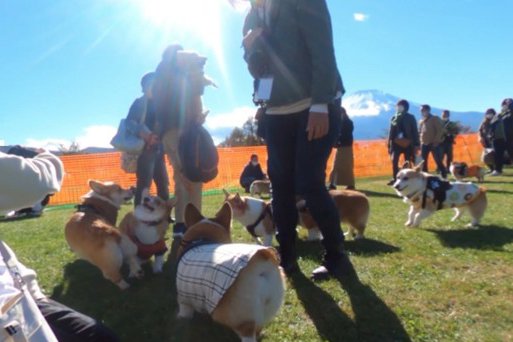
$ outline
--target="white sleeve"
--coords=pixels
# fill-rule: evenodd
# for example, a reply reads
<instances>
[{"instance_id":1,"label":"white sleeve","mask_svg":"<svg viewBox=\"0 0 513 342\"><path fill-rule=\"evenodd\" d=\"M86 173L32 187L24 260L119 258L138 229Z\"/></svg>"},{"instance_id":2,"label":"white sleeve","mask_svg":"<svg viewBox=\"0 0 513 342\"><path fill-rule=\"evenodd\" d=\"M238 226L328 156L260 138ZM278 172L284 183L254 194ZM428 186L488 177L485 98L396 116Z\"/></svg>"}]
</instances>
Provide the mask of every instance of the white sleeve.
<instances>
[{"instance_id":1,"label":"white sleeve","mask_svg":"<svg viewBox=\"0 0 513 342\"><path fill-rule=\"evenodd\" d=\"M32 206L34 204L43 199L46 195L60 191L64 173L64 168L62 163L58 157L48 152L43 152L32 158L25 158L17 156L0 153L0 213L5 213L10 211Z\"/></svg>"}]
</instances>

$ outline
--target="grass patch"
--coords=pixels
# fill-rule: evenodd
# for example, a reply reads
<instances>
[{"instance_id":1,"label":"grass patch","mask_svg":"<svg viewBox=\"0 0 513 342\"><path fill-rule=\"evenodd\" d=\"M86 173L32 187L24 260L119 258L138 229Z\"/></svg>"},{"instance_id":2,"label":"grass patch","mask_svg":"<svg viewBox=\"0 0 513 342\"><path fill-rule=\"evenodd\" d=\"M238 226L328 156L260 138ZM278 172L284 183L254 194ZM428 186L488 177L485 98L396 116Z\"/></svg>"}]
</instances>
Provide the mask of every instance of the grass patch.
<instances>
[{"instance_id":1,"label":"grass patch","mask_svg":"<svg viewBox=\"0 0 513 342\"><path fill-rule=\"evenodd\" d=\"M333 280L318 284L310 282L308 276L321 260L322 250L320 244L299 241L300 264L304 274L289 279L285 303L279 315L264 331L262 341L513 341L513 199L513 177L488 178L489 207L483 222L483 227L477 230L463 228L469 221L468 216L456 223L450 223L451 211L441 211L425 221L421 229L407 229L402 225L406 220L407 207L381 179L360 180L357 186L369 195L371 203L371 218L366 234L367 240L357 242L349 240L346 244L361 280L343 283ZM102 321L119 334L123 341L239 341L234 334L203 316L197 316L191 321L179 321L175 319L177 309L170 263L165 264L165 274L154 276L147 266L145 279L133 283L131 288L123 292L104 279L96 268L75 258L64 241L63 228L74 209L68 208L48 210L41 218L0 223L0 235L15 251L22 262L37 271L40 284L51 297ZM204 198L205 213L211 215L221 206L223 195L212 194ZM234 242L251 242L250 237L238 223L233 225ZM301 231L300 236L304 239L307 232ZM130 210L127 205L121 215Z\"/></svg>"}]
</instances>

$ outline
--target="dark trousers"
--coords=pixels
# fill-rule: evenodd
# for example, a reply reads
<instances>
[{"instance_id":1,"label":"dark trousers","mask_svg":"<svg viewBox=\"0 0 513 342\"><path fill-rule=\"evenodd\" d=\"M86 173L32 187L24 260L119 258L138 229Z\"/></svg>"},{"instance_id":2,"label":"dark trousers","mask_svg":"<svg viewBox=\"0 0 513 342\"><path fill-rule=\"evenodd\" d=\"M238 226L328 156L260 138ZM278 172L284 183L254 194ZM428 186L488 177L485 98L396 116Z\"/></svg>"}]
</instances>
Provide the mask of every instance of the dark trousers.
<instances>
[{"instance_id":1,"label":"dark trousers","mask_svg":"<svg viewBox=\"0 0 513 342\"><path fill-rule=\"evenodd\" d=\"M392 147L391 152L392 165L393 173L393 179L396 179L396 176L399 171L399 160L401 155L403 155L405 161L409 161L413 163L414 161L414 150L413 146L412 146L405 148L399 146L394 144Z\"/></svg>"},{"instance_id":2,"label":"dark trousers","mask_svg":"<svg viewBox=\"0 0 513 342\"><path fill-rule=\"evenodd\" d=\"M244 188L246 193L249 193L251 184L256 180L257 180L256 177L242 177L240 181L241 186Z\"/></svg>"},{"instance_id":3,"label":"dark trousers","mask_svg":"<svg viewBox=\"0 0 513 342\"><path fill-rule=\"evenodd\" d=\"M102 324L91 318L55 301L49 299L45 301L37 301L38 306L43 315L57 338L59 342L115 342L119 341L118 337L109 329Z\"/></svg>"},{"instance_id":4,"label":"dark trousers","mask_svg":"<svg viewBox=\"0 0 513 342\"><path fill-rule=\"evenodd\" d=\"M445 158L446 171L450 169L450 166L453 161L453 142L451 141L446 141L441 144L441 154L442 162Z\"/></svg>"},{"instance_id":5,"label":"dark trousers","mask_svg":"<svg viewBox=\"0 0 513 342\"><path fill-rule=\"evenodd\" d=\"M428 158L430 153L432 154L438 169L441 173L442 177L445 178L447 177L447 171L444 165L443 166L441 145L436 146L432 145L422 145L421 150L421 154L423 161L424 159L423 170L424 172L428 172Z\"/></svg>"},{"instance_id":6,"label":"dark trousers","mask_svg":"<svg viewBox=\"0 0 513 342\"><path fill-rule=\"evenodd\" d=\"M161 148L144 149L144 150L139 157L137 163L137 170L136 174L137 180L134 205L140 204L141 200L141 194L143 189L151 187L152 180L156 181L157 193L159 197L165 200L169 199L169 180L164 157L163 149Z\"/></svg>"},{"instance_id":7,"label":"dark trousers","mask_svg":"<svg viewBox=\"0 0 513 342\"><path fill-rule=\"evenodd\" d=\"M504 159L504 155L506 150L507 144L505 140L503 139L493 140L494 158L494 163L495 161L494 170L501 173L502 173L503 169Z\"/></svg>"},{"instance_id":8,"label":"dark trousers","mask_svg":"<svg viewBox=\"0 0 513 342\"><path fill-rule=\"evenodd\" d=\"M340 218L336 207L325 186L327 161L330 155L340 128L340 104L329 106L330 129L328 135L320 139L308 141L306 129L309 115L309 110L287 115L266 115L265 124L265 132L268 154L268 171L273 187L272 193L273 197L272 204L274 217L277 228L277 239L280 245L280 253L284 264L295 261L296 255L295 251L296 229L298 221L298 215L296 207L296 195L303 197L313 217L317 223L323 235L322 243L326 250L325 262L327 266L336 266L343 252L343 246L344 236L340 228Z\"/></svg>"}]
</instances>

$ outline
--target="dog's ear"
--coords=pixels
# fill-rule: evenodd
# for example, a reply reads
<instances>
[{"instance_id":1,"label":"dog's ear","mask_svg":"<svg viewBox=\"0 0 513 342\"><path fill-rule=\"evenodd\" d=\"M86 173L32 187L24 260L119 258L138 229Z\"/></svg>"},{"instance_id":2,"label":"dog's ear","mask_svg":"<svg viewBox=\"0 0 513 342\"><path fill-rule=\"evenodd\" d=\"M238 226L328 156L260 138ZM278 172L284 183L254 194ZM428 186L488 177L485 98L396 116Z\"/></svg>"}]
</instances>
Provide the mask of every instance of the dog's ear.
<instances>
[{"instance_id":1,"label":"dog's ear","mask_svg":"<svg viewBox=\"0 0 513 342\"><path fill-rule=\"evenodd\" d=\"M95 192L99 194L102 194L104 189L104 184L99 181L95 180L89 180L88 183L90 188Z\"/></svg>"},{"instance_id":2,"label":"dog's ear","mask_svg":"<svg viewBox=\"0 0 513 342\"><path fill-rule=\"evenodd\" d=\"M185 223L186 227L190 227L194 225L204 219L204 217L200 212L193 204L189 203L186 207L185 212Z\"/></svg>"},{"instance_id":3,"label":"dog's ear","mask_svg":"<svg viewBox=\"0 0 513 342\"><path fill-rule=\"evenodd\" d=\"M216 215L215 220L218 223L222 226L229 232L231 227L232 213L231 208L228 203L224 203L222 207L218 212Z\"/></svg>"},{"instance_id":4,"label":"dog's ear","mask_svg":"<svg viewBox=\"0 0 513 342\"><path fill-rule=\"evenodd\" d=\"M416 172L419 173L422 171L423 164L424 166L424 161L422 161L412 169Z\"/></svg>"},{"instance_id":5,"label":"dog's ear","mask_svg":"<svg viewBox=\"0 0 513 342\"><path fill-rule=\"evenodd\" d=\"M225 200L229 198L230 194L229 193L226 189L222 189L223 192L225 196Z\"/></svg>"},{"instance_id":6,"label":"dog's ear","mask_svg":"<svg viewBox=\"0 0 513 342\"><path fill-rule=\"evenodd\" d=\"M409 162L408 160L404 162L402 166L402 169L406 169L411 168L411 165L410 160Z\"/></svg>"}]
</instances>

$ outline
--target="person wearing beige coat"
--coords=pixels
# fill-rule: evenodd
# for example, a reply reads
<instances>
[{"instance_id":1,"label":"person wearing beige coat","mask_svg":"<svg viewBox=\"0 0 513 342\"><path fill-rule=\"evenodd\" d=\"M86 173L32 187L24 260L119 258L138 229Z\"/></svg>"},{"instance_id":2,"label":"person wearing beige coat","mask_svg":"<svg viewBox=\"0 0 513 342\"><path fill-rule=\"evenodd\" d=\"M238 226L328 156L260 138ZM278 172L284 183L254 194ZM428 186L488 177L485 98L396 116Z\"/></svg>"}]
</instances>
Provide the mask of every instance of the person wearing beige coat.
<instances>
[{"instance_id":1,"label":"person wearing beige coat","mask_svg":"<svg viewBox=\"0 0 513 342\"><path fill-rule=\"evenodd\" d=\"M438 117L431 114L431 107L428 105L422 105L421 107L422 119L419 124L419 131L421 146L421 156L424 161L423 168L423 172L428 172L428 159L430 152L443 178L447 178L447 170L443 164L442 156L441 143L443 142L444 134L444 126L442 120Z\"/></svg>"}]
</instances>

